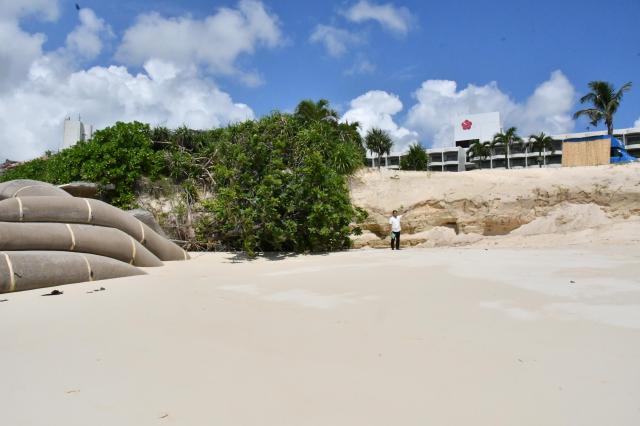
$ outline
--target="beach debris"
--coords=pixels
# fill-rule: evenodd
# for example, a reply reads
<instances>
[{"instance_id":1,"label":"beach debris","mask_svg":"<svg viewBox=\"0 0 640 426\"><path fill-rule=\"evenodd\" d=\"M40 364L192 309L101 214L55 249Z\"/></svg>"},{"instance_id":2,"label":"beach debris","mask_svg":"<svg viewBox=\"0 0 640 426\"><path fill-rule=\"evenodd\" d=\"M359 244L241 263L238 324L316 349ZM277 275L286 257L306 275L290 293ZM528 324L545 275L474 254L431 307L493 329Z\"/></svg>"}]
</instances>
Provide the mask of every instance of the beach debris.
<instances>
[{"instance_id":1,"label":"beach debris","mask_svg":"<svg viewBox=\"0 0 640 426\"><path fill-rule=\"evenodd\" d=\"M9 299L2 299L1 298L0 303L5 302L9 301L7 300Z\"/></svg>"},{"instance_id":2,"label":"beach debris","mask_svg":"<svg viewBox=\"0 0 640 426\"><path fill-rule=\"evenodd\" d=\"M575 281L574 280L570 280L570 283L575 283Z\"/></svg>"},{"instance_id":3,"label":"beach debris","mask_svg":"<svg viewBox=\"0 0 640 426\"><path fill-rule=\"evenodd\" d=\"M53 296L62 295L63 293L62 291L55 289L57 290L54 290L49 293L44 294L41 296Z\"/></svg>"},{"instance_id":4,"label":"beach debris","mask_svg":"<svg viewBox=\"0 0 640 426\"><path fill-rule=\"evenodd\" d=\"M67 394L79 393L81 391L78 389L74 389L66 391L66 395Z\"/></svg>"},{"instance_id":5,"label":"beach debris","mask_svg":"<svg viewBox=\"0 0 640 426\"><path fill-rule=\"evenodd\" d=\"M164 419L168 417L169 415L166 413L162 415L158 418L160 419Z\"/></svg>"}]
</instances>

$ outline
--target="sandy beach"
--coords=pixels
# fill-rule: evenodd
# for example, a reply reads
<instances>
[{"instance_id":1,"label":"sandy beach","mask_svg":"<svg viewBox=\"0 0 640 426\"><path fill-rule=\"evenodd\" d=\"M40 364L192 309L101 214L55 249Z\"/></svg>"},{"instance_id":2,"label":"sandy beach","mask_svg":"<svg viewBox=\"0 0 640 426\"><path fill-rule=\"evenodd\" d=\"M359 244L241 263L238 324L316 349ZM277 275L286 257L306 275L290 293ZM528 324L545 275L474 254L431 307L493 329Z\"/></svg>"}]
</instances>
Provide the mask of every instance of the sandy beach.
<instances>
[{"instance_id":1,"label":"sandy beach","mask_svg":"<svg viewBox=\"0 0 640 426\"><path fill-rule=\"evenodd\" d=\"M62 296L40 297L47 289L4 295L0 304L1 422L7 425L361 425L640 425L640 253L637 249L609 247L596 248L524 249L451 248L353 251L322 255L260 258L251 262L226 253L193 254L193 261L168 263L164 268L147 268L150 275L64 286ZM105 291L87 293L104 285Z\"/></svg>"}]
</instances>

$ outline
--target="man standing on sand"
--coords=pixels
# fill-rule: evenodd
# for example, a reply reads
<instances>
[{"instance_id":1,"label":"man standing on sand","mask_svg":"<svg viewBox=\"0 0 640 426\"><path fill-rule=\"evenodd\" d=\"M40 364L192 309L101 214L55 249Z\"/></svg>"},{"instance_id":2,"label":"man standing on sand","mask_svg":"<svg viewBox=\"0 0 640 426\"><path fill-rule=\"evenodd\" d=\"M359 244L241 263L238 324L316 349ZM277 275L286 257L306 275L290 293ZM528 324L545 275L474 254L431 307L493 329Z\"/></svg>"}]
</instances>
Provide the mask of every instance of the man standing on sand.
<instances>
[{"instance_id":1,"label":"man standing on sand","mask_svg":"<svg viewBox=\"0 0 640 426\"><path fill-rule=\"evenodd\" d=\"M400 250L400 237L401 229L400 220L403 215L397 216L397 210L393 210L392 215L389 219L389 223L391 226L391 248L393 251L395 243L395 250Z\"/></svg>"}]
</instances>

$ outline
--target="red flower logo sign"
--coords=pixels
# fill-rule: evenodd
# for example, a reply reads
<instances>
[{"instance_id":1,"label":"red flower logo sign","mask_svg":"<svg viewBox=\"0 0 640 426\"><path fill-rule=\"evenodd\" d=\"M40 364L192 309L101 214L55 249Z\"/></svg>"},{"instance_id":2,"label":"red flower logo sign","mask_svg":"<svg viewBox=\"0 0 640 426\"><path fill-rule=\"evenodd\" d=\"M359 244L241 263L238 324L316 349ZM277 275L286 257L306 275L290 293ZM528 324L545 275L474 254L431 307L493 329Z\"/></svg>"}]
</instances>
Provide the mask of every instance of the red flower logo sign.
<instances>
[{"instance_id":1,"label":"red flower logo sign","mask_svg":"<svg viewBox=\"0 0 640 426\"><path fill-rule=\"evenodd\" d=\"M470 121L466 119L461 124L463 130L470 130L472 126L473 123Z\"/></svg>"}]
</instances>

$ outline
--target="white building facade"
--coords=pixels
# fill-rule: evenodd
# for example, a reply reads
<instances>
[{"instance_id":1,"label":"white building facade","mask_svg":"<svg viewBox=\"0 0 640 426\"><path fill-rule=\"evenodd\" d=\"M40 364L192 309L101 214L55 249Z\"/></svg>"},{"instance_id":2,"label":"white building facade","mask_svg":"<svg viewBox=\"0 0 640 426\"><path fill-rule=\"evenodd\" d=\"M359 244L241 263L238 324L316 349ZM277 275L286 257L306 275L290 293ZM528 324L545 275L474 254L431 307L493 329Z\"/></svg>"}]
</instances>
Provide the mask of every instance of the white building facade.
<instances>
[{"instance_id":1,"label":"white building facade","mask_svg":"<svg viewBox=\"0 0 640 426\"><path fill-rule=\"evenodd\" d=\"M495 134L503 130L500 115L497 111L490 113L460 115L453 118L454 136L450 147L426 149L429 159L428 171L462 171L478 168L506 168L504 147L496 146L492 154L486 158L467 158L467 151L470 145L477 141L484 142L492 140ZM526 145L515 144L510 148L509 162L510 168L514 169L536 167L561 167L562 157L562 144L564 140L571 139L605 135L606 131L587 132L550 135L554 141L553 148L545 150L541 153L532 150ZM640 158L640 128L614 129L614 136L621 141L630 155ZM382 159L381 166L398 170L402 155L388 156ZM369 166L377 166L377 160L367 158Z\"/></svg>"},{"instance_id":2,"label":"white building facade","mask_svg":"<svg viewBox=\"0 0 640 426\"><path fill-rule=\"evenodd\" d=\"M61 150L68 148L74 145L78 142L90 139L93 135L93 125L85 125L79 118L76 120L68 117L64 120L63 141L61 146Z\"/></svg>"}]
</instances>

